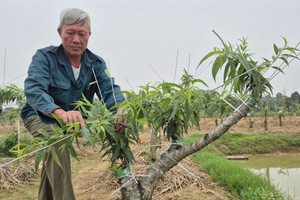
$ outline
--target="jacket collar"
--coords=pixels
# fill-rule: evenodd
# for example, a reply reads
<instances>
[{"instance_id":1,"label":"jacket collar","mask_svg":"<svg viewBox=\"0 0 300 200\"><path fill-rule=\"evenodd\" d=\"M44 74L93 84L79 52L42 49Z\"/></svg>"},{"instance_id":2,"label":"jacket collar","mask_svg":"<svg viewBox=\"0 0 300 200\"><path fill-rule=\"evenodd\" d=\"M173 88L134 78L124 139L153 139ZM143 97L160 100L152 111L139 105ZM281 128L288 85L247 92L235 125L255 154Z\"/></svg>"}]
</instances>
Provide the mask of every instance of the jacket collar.
<instances>
[{"instance_id":1,"label":"jacket collar","mask_svg":"<svg viewBox=\"0 0 300 200\"><path fill-rule=\"evenodd\" d=\"M57 57L60 64L65 65L65 66L70 65L70 62L67 56L66 55L63 47L62 44L55 49L55 53ZM84 53L82 55L82 61L83 61L85 66L90 67L91 67L91 63L97 60L99 60L99 58L88 49L86 49Z\"/></svg>"},{"instance_id":2,"label":"jacket collar","mask_svg":"<svg viewBox=\"0 0 300 200\"><path fill-rule=\"evenodd\" d=\"M63 67L64 65L65 70L67 73L70 79L73 83L75 85L82 80L83 77L86 73L88 69L92 67L92 63L97 60L100 60L102 63L102 60L94 54L88 49L86 49L84 53L82 55L81 72L80 73L77 81L75 80L72 68L69 60L65 52L63 47L62 44L59 46L54 50L58 61Z\"/></svg>"}]
</instances>

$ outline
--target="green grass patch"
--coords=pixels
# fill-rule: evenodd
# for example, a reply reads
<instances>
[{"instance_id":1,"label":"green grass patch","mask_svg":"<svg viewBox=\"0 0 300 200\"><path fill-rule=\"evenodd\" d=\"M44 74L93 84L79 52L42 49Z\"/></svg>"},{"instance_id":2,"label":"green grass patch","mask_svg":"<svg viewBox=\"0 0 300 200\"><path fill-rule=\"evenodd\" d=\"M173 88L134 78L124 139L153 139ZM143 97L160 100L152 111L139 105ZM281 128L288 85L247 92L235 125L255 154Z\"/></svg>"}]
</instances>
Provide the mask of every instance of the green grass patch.
<instances>
[{"instance_id":1,"label":"green grass patch","mask_svg":"<svg viewBox=\"0 0 300 200\"><path fill-rule=\"evenodd\" d=\"M242 199L248 200L265 199L290 199L286 197L262 175L255 174L249 169L236 162L228 161L224 155L245 154L264 153L268 153L276 151L283 151L288 152L300 146L300 135L246 135L239 133L227 133L217 140L210 144L199 152L194 154L193 153L193 158L197 164L198 164L204 169L221 185L229 189L232 193L234 195ZM190 143L194 142L205 135L200 134L194 134L184 140Z\"/></svg>"},{"instance_id":2,"label":"green grass patch","mask_svg":"<svg viewBox=\"0 0 300 200\"><path fill-rule=\"evenodd\" d=\"M300 135L247 135L239 133L226 133L217 140L209 145L214 147L209 147L211 152L212 149L216 149L226 155L249 154L255 154L270 153L278 151L287 152L291 152L300 147ZM186 140L191 143L204 135L199 134L194 134Z\"/></svg>"},{"instance_id":3,"label":"green grass patch","mask_svg":"<svg viewBox=\"0 0 300 200\"><path fill-rule=\"evenodd\" d=\"M250 169L244 167L238 163L228 161L227 159L221 156L206 152L201 152L193 154L193 159L215 179L220 185L225 187L229 189L232 193L234 195L246 200L269 199L275 199L279 200L281 199L285 199L281 193L273 186L269 182L266 178L261 175L256 174L252 173Z\"/></svg>"},{"instance_id":4,"label":"green grass patch","mask_svg":"<svg viewBox=\"0 0 300 200\"><path fill-rule=\"evenodd\" d=\"M0 190L0 199L3 200L25 200L36 200L38 195L39 185L39 180L35 179L32 183L26 186L17 186L7 189L3 190Z\"/></svg>"}]
</instances>

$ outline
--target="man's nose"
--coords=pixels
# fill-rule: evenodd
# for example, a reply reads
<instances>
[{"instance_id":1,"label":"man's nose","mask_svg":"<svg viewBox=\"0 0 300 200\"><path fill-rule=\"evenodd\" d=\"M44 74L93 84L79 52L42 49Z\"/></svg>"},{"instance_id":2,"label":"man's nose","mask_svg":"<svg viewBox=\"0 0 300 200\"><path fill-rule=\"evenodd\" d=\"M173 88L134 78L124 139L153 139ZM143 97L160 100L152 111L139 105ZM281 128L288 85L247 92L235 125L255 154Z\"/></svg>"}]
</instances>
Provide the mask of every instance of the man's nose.
<instances>
[{"instance_id":1,"label":"man's nose","mask_svg":"<svg viewBox=\"0 0 300 200\"><path fill-rule=\"evenodd\" d=\"M79 43L80 42L79 35L77 34L75 34L73 38L73 42L75 43Z\"/></svg>"}]
</instances>

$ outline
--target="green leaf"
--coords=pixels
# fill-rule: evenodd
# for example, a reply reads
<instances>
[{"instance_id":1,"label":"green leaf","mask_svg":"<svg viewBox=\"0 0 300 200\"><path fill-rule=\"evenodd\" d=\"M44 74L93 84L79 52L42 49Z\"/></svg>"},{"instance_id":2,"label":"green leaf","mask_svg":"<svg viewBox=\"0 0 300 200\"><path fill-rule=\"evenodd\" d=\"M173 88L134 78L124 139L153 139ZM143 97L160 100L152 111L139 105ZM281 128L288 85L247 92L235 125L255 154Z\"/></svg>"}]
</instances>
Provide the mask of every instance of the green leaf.
<instances>
[{"instance_id":1,"label":"green leaf","mask_svg":"<svg viewBox=\"0 0 300 200\"><path fill-rule=\"evenodd\" d=\"M79 160L77 156L77 154L73 146L72 142L68 139L65 140L66 143L66 147L71 156L72 156L79 161Z\"/></svg>"},{"instance_id":2,"label":"green leaf","mask_svg":"<svg viewBox=\"0 0 300 200\"><path fill-rule=\"evenodd\" d=\"M65 129L65 125L66 126L62 119L61 119L56 115L52 113L51 114L55 119L58 123L61 128L64 129Z\"/></svg>"},{"instance_id":3,"label":"green leaf","mask_svg":"<svg viewBox=\"0 0 300 200\"><path fill-rule=\"evenodd\" d=\"M216 54L218 52L214 51L211 51L213 52L210 52L202 58L200 62L197 67L197 68L206 60L210 57Z\"/></svg>"},{"instance_id":4,"label":"green leaf","mask_svg":"<svg viewBox=\"0 0 300 200\"><path fill-rule=\"evenodd\" d=\"M230 63L228 62L225 67L223 75L223 82L226 82L226 80L228 76L228 71L230 67Z\"/></svg>"},{"instance_id":5,"label":"green leaf","mask_svg":"<svg viewBox=\"0 0 300 200\"><path fill-rule=\"evenodd\" d=\"M113 150L113 152L115 160L119 159L120 149L121 149L119 145L116 145Z\"/></svg>"},{"instance_id":6,"label":"green leaf","mask_svg":"<svg viewBox=\"0 0 300 200\"><path fill-rule=\"evenodd\" d=\"M35 160L35 170L37 173L39 165L43 157L43 156L45 153L47 149L45 149L47 148L43 149L37 152Z\"/></svg>"},{"instance_id":7,"label":"green leaf","mask_svg":"<svg viewBox=\"0 0 300 200\"><path fill-rule=\"evenodd\" d=\"M192 81L192 85L193 84L197 82L201 83L207 87L209 86L202 80L200 79L193 79Z\"/></svg>"},{"instance_id":8,"label":"green leaf","mask_svg":"<svg viewBox=\"0 0 300 200\"><path fill-rule=\"evenodd\" d=\"M38 132L43 135L47 140L50 136L47 131L46 131L43 129L39 129Z\"/></svg>"},{"instance_id":9,"label":"green leaf","mask_svg":"<svg viewBox=\"0 0 300 200\"><path fill-rule=\"evenodd\" d=\"M15 149L18 149L18 147L23 147L23 148L27 146L28 145L24 143L20 143L18 144L13 146L9 151L14 153L18 153L18 150Z\"/></svg>"},{"instance_id":10,"label":"green leaf","mask_svg":"<svg viewBox=\"0 0 300 200\"><path fill-rule=\"evenodd\" d=\"M278 54L278 48L274 42L273 47L274 51L277 56Z\"/></svg>"},{"instance_id":11,"label":"green leaf","mask_svg":"<svg viewBox=\"0 0 300 200\"><path fill-rule=\"evenodd\" d=\"M229 59L230 67L230 72L229 79L233 79L236 75L236 69L238 66L233 59L232 61L230 60Z\"/></svg>"},{"instance_id":12,"label":"green leaf","mask_svg":"<svg viewBox=\"0 0 300 200\"><path fill-rule=\"evenodd\" d=\"M134 157L129 147L125 149L124 152L126 156L126 160L128 163L132 163L132 162L134 159Z\"/></svg>"},{"instance_id":13,"label":"green leaf","mask_svg":"<svg viewBox=\"0 0 300 200\"><path fill-rule=\"evenodd\" d=\"M284 57L279 57L279 59L281 59L286 65L290 65L289 64L286 58Z\"/></svg>"},{"instance_id":14,"label":"green leaf","mask_svg":"<svg viewBox=\"0 0 300 200\"><path fill-rule=\"evenodd\" d=\"M93 146L94 146L94 143L93 138L90 132L87 128L82 128L81 131L82 136Z\"/></svg>"},{"instance_id":15,"label":"green leaf","mask_svg":"<svg viewBox=\"0 0 300 200\"><path fill-rule=\"evenodd\" d=\"M225 58L221 55L222 56L218 56L215 60L213 64L212 70L212 74L215 81L216 80L216 76L220 68L221 68L225 61Z\"/></svg>"},{"instance_id":16,"label":"green leaf","mask_svg":"<svg viewBox=\"0 0 300 200\"><path fill-rule=\"evenodd\" d=\"M282 37L284 41L284 46L286 47L287 46L287 42L286 38Z\"/></svg>"},{"instance_id":17,"label":"green leaf","mask_svg":"<svg viewBox=\"0 0 300 200\"><path fill-rule=\"evenodd\" d=\"M186 116L185 114L187 121L184 123L187 124L188 122L188 121L190 118L192 112L191 109L192 109L190 103L191 102L187 99L186 98L185 105L185 110Z\"/></svg>"},{"instance_id":18,"label":"green leaf","mask_svg":"<svg viewBox=\"0 0 300 200\"><path fill-rule=\"evenodd\" d=\"M51 154L56 163L61 167L62 170L63 168L59 159L56 152L55 146L52 146L51 149Z\"/></svg>"},{"instance_id":19,"label":"green leaf","mask_svg":"<svg viewBox=\"0 0 300 200\"><path fill-rule=\"evenodd\" d=\"M120 145L122 149L126 147L127 146L124 141L124 137L120 137Z\"/></svg>"},{"instance_id":20,"label":"green leaf","mask_svg":"<svg viewBox=\"0 0 300 200\"><path fill-rule=\"evenodd\" d=\"M272 67L272 68L277 70L283 74L284 74L283 70L279 67L273 66Z\"/></svg>"}]
</instances>

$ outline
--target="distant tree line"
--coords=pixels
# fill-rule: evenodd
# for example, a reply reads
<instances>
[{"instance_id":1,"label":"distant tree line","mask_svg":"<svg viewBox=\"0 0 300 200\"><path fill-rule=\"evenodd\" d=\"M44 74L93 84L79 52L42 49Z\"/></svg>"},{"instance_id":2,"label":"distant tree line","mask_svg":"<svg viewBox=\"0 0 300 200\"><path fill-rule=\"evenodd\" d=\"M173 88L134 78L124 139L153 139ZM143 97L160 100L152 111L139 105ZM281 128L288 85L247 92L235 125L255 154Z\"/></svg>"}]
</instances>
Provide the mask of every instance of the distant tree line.
<instances>
[{"instance_id":1,"label":"distant tree line","mask_svg":"<svg viewBox=\"0 0 300 200\"><path fill-rule=\"evenodd\" d=\"M261 99L260 102L256 108L255 111L256 112L263 109L267 109L268 110L270 114L277 114L281 113L282 115L289 116L300 116L300 94L296 91L291 94L291 96L287 96L279 92L273 98L270 94Z\"/></svg>"}]
</instances>

